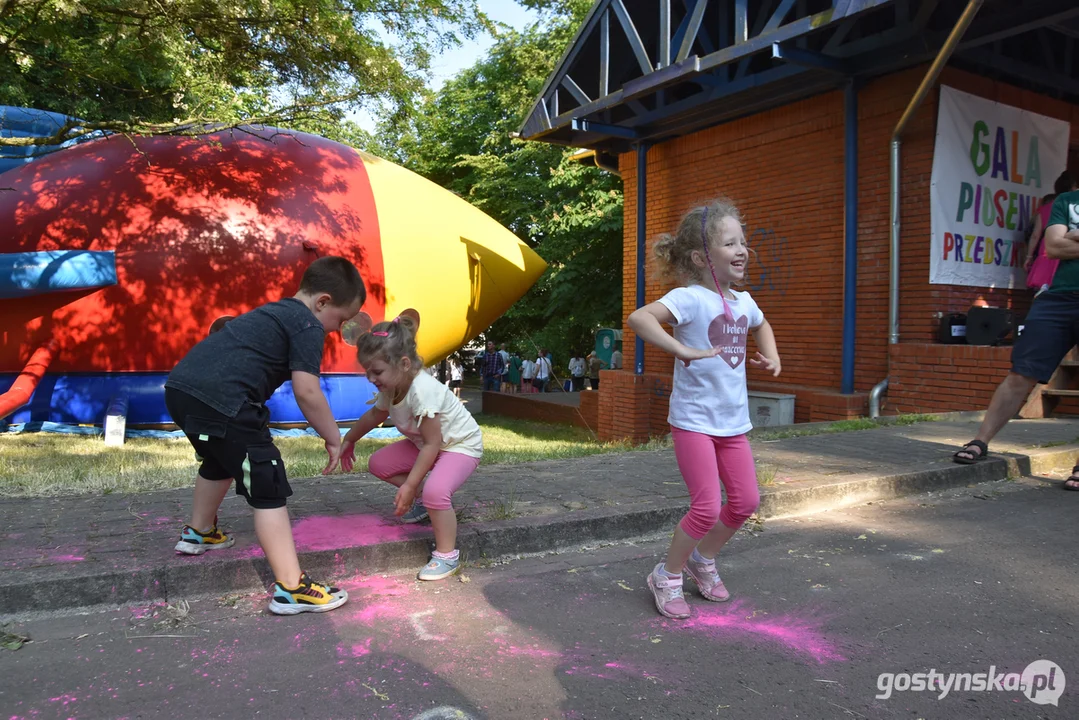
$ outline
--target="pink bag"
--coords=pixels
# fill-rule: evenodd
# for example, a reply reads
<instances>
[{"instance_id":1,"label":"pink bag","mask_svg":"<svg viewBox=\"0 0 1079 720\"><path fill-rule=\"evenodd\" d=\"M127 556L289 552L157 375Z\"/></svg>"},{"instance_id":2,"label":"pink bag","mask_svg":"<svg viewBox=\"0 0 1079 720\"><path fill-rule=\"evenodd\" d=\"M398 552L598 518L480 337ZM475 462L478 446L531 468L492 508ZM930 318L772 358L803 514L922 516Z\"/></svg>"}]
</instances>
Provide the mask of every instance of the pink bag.
<instances>
[{"instance_id":1,"label":"pink bag","mask_svg":"<svg viewBox=\"0 0 1079 720\"><path fill-rule=\"evenodd\" d=\"M1037 239L1038 246L1035 250L1036 254L1033 262L1027 274L1027 287L1038 290L1052 285L1054 276L1060 261L1048 257L1044 245L1044 229L1048 223L1052 203L1048 203L1039 208L1042 224L1042 236Z\"/></svg>"}]
</instances>

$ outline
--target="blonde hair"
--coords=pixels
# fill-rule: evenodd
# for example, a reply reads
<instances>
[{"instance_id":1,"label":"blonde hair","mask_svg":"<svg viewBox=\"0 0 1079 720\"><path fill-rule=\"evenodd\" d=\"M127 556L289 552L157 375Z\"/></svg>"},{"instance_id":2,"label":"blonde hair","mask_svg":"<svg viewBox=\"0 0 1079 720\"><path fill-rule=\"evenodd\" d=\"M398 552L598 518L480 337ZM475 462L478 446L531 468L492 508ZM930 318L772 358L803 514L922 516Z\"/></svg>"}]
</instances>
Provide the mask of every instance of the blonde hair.
<instances>
[{"instance_id":1,"label":"blonde hair","mask_svg":"<svg viewBox=\"0 0 1079 720\"><path fill-rule=\"evenodd\" d=\"M730 199L721 196L708 204L692 208L680 221L677 231L673 234L665 233L658 236L653 245L653 254L656 260L656 273L659 279L669 284L679 284L698 281L707 275L707 269L703 269L693 262L693 251L704 251L706 242L710 244L717 232L717 226L723 218L729 217L742 225L741 213Z\"/></svg>"},{"instance_id":2,"label":"blonde hair","mask_svg":"<svg viewBox=\"0 0 1079 720\"><path fill-rule=\"evenodd\" d=\"M401 359L406 358L411 362L411 372L414 376L424 369L424 362L417 352L416 335L418 331L418 324L413 318L406 315L400 315L392 321L385 321L372 326L371 331L360 336L356 344L358 361L366 368L370 361L380 359L393 366L400 367Z\"/></svg>"}]
</instances>

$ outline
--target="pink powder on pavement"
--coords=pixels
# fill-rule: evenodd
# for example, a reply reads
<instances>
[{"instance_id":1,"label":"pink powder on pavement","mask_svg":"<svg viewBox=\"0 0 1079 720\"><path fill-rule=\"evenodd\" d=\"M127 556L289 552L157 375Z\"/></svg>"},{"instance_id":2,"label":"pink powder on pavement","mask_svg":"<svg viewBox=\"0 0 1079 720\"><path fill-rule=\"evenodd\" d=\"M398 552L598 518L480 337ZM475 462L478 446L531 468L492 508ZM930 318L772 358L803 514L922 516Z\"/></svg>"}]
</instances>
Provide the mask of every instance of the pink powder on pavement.
<instances>
[{"instance_id":1,"label":"pink powder on pavement","mask_svg":"<svg viewBox=\"0 0 1079 720\"><path fill-rule=\"evenodd\" d=\"M337 651L338 657L362 657L370 654L372 638L369 638L362 643L358 643L354 644L350 647L338 646Z\"/></svg>"},{"instance_id":2,"label":"pink powder on pavement","mask_svg":"<svg viewBox=\"0 0 1079 720\"><path fill-rule=\"evenodd\" d=\"M317 516L305 518L295 523L293 533L298 550L312 551L337 549L342 547L367 546L389 541L400 541L432 535L429 529L403 524L374 514L360 514L347 516Z\"/></svg>"},{"instance_id":3,"label":"pink powder on pavement","mask_svg":"<svg viewBox=\"0 0 1079 720\"><path fill-rule=\"evenodd\" d=\"M694 614L690 619L673 621L664 620L652 621L663 627L677 631L699 632L719 639L737 635L746 635L769 640L784 647L810 656L818 663L848 660L838 650L835 644L827 639L820 628L820 624L788 615L771 616L759 613L743 602L736 601L722 606L711 605L694 608Z\"/></svg>"},{"instance_id":4,"label":"pink powder on pavement","mask_svg":"<svg viewBox=\"0 0 1079 720\"><path fill-rule=\"evenodd\" d=\"M51 561L62 563L66 563L81 562L85 560L85 556L72 555L69 554L65 555L58 555L50 557Z\"/></svg>"}]
</instances>

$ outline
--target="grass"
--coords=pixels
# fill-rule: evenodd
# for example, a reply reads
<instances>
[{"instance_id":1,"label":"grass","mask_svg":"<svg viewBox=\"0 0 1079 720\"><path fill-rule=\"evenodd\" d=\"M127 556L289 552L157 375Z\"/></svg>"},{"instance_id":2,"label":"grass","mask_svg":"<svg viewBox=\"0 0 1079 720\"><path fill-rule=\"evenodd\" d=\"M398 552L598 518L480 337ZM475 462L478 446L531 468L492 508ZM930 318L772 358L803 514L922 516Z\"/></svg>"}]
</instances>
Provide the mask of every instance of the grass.
<instances>
[{"instance_id":1,"label":"grass","mask_svg":"<svg viewBox=\"0 0 1079 720\"><path fill-rule=\"evenodd\" d=\"M1043 449L1056 447L1073 444L1079 444L1079 437L1071 440L1053 441L1031 445L1032 448Z\"/></svg>"},{"instance_id":2,"label":"grass","mask_svg":"<svg viewBox=\"0 0 1079 720\"><path fill-rule=\"evenodd\" d=\"M837 421L824 425L802 428L794 427L787 429L775 431L764 430L758 431L751 431L750 440L769 441L834 433L868 430L892 426L907 426L924 422L931 422L939 420L938 416L925 414L910 414L894 417L877 419L861 418Z\"/></svg>"},{"instance_id":3,"label":"grass","mask_svg":"<svg viewBox=\"0 0 1079 720\"><path fill-rule=\"evenodd\" d=\"M761 465L756 467L757 480L759 485L764 486L768 486L774 483L778 470L777 466L765 465Z\"/></svg>"},{"instance_id":4,"label":"grass","mask_svg":"<svg viewBox=\"0 0 1079 720\"><path fill-rule=\"evenodd\" d=\"M193 450L187 440L129 439L121 448L106 448L102 436L65 435L41 433L0 434L0 497L33 497L88 494L134 493L147 491L191 487L197 467ZM483 428L485 451L483 464L514 464L541 460L575 458L602 453L655 449L663 443L653 443L635 448L627 443L597 443L588 431L580 428L481 415L476 418ZM322 440L316 437L276 438L291 478L317 476L325 466L326 456ZM389 441L366 440L356 444L357 465L353 472L365 472L367 456Z\"/></svg>"},{"instance_id":5,"label":"grass","mask_svg":"<svg viewBox=\"0 0 1079 720\"><path fill-rule=\"evenodd\" d=\"M191 487L197 466L193 450L186 440L130 439L121 448L106 448L102 436L29 433L21 434L0 434L0 497L37 497L88 494L132 493ZM599 443L588 431L577 427L492 416L476 416L483 430L485 450L482 465L515 464L544 460L567 459L614 452L662 450L671 447L670 437L655 438L638 447L625 442ZM276 438L291 478L318 476L327 461L322 440L316 437ZM937 419L930 415L908 415L883 421L863 419L846 420L812 428L754 432L750 438L759 441L871 429L891 425L908 425ZM356 445L357 465L353 472L365 472L367 456L389 441L364 440ZM502 508L491 509L510 518L516 514L515 501ZM775 470L770 475L759 473L758 481L764 486L774 481Z\"/></svg>"}]
</instances>

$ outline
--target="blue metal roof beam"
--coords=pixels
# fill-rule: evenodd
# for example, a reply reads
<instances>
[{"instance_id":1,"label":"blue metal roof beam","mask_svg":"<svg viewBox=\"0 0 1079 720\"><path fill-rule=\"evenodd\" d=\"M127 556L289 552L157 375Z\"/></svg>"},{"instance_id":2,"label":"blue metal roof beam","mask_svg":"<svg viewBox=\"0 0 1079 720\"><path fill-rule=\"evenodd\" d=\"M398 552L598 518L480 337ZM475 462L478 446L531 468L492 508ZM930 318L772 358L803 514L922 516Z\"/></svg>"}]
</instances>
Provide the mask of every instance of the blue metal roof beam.
<instances>
[{"instance_id":1,"label":"blue metal roof beam","mask_svg":"<svg viewBox=\"0 0 1079 720\"><path fill-rule=\"evenodd\" d=\"M698 60L693 56L687 56L682 62L660 70L651 70L651 60L622 0L602 0L594 6L584 24L594 31L610 9L618 18L634 55L642 71L642 76L628 81L623 87L587 103L560 111L556 108L559 88L575 61L585 28L578 34L574 48L565 55L558 69L549 79L545 89L520 131L524 138L538 138L558 129L568 127L572 118L583 118L627 103L632 99L692 79L695 74L713 76L704 84L713 84L717 76L722 82L724 75L713 72L731 63L745 60L761 52L770 51L773 43L793 40L813 32L836 28L848 18L890 4L895 0L838 0L833 8L779 26L773 30L720 49ZM748 0L733 0L736 25L740 22L740 10L746 9ZM788 13L783 0L776 12ZM692 47L688 32L681 43ZM609 74L609 59L605 66L601 58L601 72L605 67ZM758 24L761 28L767 25L762 15ZM742 32L736 27L734 32L736 41ZM628 124L636 128L639 124L635 119ZM600 46L605 48L601 34ZM546 112L539 110L542 104Z\"/></svg>"},{"instance_id":2,"label":"blue metal roof beam","mask_svg":"<svg viewBox=\"0 0 1079 720\"><path fill-rule=\"evenodd\" d=\"M643 73L651 73L654 68L637 30L624 5L622 0L613 0L611 6L620 23Z\"/></svg>"},{"instance_id":3,"label":"blue metal roof beam","mask_svg":"<svg viewBox=\"0 0 1079 720\"><path fill-rule=\"evenodd\" d=\"M849 0L847 11L843 15L840 7L797 20L781 27L775 31L755 37L744 43L722 49L701 59L701 71L704 72L769 48L775 43L794 39L812 31L819 30L837 23L848 16L891 3L894 0Z\"/></svg>"},{"instance_id":4,"label":"blue metal roof beam","mask_svg":"<svg viewBox=\"0 0 1079 720\"><path fill-rule=\"evenodd\" d=\"M579 118L573 118L570 123L572 129L581 132L592 133L613 136L631 140L637 140L640 136L638 132L630 128L587 120Z\"/></svg>"},{"instance_id":5,"label":"blue metal roof beam","mask_svg":"<svg viewBox=\"0 0 1079 720\"><path fill-rule=\"evenodd\" d=\"M853 71L845 62L823 54L779 43L772 43L772 58L796 65L823 70L845 76L853 75Z\"/></svg>"},{"instance_id":6,"label":"blue metal roof beam","mask_svg":"<svg viewBox=\"0 0 1079 720\"><path fill-rule=\"evenodd\" d=\"M708 0L697 0L692 10L686 17L684 23L678 30L672 44L679 47L675 60L676 63L682 62L688 57L694 42L697 38L708 2Z\"/></svg>"}]
</instances>

